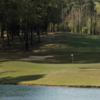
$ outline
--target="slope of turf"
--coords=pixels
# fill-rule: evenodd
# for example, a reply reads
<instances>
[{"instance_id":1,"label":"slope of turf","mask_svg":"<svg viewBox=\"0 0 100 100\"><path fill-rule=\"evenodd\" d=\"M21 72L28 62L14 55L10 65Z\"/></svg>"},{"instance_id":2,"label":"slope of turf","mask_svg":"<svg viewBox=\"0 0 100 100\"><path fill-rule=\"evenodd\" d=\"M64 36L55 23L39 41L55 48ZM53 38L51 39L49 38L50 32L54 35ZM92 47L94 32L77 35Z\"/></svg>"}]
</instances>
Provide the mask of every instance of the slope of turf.
<instances>
[{"instance_id":1,"label":"slope of turf","mask_svg":"<svg viewBox=\"0 0 100 100\"><path fill-rule=\"evenodd\" d=\"M72 61L71 55L73 52L74 56L74 63L99 63L100 61L100 36L98 35L83 35L79 34L63 33L54 33L56 34L41 35L41 43L35 44L34 43L33 47L30 47L30 51L28 52L19 52L11 53L13 52L7 53L0 53L0 61L4 61L17 59L19 58L37 55L41 56L44 55L51 55L55 56L53 58L49 58L41 61L35 61L33 62L44 63L71 63ZM16 46L15 44L14 46ZM19 46L20 48L20 45Z\"/></svg>"},{"instance_id":2,"label":"slope of turf","mask_svg":"<svg viewBox=\"0 0 100 100\"><path fill-rule=\"evenodd\" d=\"M79 34L63 33L56 33L51 35L45 36L44 37L44 41L46 41L40 44L42 45L39 45L38 50L41 52L45 52L43 53L48 52L55 52L53 53L57 52L55 53L60 52L100 52L100 36L98 35L85 35Z\"/></svg>"},{"instance_id":3,"label":"slope of turf","mask_svg":"<svg viewBox=\"0 0 100 100\"><path fill-rule=\"evenodd\" d=\"M38 62L49 63L71 63L72 61L71 55L73 52L74 56L74 63L99 63L100 61L100 36L98 35L82 35L78 34L64 33L54 33L56 34L49 35L42 37L42 40L45 41L35 48L36 49L32 51L36 53L39 55L54 55L54 58L48 59L41 61Z\"/></svg>"}]
</instances>

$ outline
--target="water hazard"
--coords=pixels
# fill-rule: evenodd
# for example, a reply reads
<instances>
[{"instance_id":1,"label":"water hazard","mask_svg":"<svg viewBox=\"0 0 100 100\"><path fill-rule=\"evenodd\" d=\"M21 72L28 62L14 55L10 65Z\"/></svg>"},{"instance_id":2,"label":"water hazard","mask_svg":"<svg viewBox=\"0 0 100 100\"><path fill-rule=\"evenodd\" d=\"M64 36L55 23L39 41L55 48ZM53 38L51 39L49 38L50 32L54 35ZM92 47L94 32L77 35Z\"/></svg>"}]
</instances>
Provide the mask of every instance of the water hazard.
<instances>
[{"instance_id":1,"label":"water hazard","mask_svg":"<svg viewBox=\"0 0 100 100\"><path fill-rule=\"evenodd\" d=\"M6 85L0 85L0 100L99 100L100 98L100 89L86 88L74 88L58 87L46 87L42 86L44 87L38 86L22 86Z\"/></svg>"}]
</instances>

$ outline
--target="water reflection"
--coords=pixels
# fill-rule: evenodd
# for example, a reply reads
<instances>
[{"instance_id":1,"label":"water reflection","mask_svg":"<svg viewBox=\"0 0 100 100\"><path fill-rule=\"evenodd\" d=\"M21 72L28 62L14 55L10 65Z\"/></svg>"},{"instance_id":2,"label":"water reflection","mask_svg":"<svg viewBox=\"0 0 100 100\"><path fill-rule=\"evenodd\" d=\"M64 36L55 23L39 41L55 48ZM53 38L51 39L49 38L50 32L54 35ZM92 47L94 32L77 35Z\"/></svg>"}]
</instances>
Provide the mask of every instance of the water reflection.
<instances>
[{"instance_id":1,"label":"water reflection","mask_svg":"<svg viewBox=\"0 0 100 100\"><path fill-rule=\"evenodd\" d=\"M32 86L22 86L6 85L0 85L0 100L99 100L100 98L100 89L84 88L73 88L57 87L48 87Z\"/></svg>"}]
</instances>

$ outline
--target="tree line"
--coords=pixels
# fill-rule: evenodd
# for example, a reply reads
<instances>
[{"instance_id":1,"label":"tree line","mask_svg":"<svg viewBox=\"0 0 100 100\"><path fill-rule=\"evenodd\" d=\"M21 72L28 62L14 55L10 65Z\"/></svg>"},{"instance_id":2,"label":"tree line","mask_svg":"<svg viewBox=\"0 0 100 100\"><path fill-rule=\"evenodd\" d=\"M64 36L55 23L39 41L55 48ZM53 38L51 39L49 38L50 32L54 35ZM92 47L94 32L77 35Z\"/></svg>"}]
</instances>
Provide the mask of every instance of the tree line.
<instances>
[{"instance_id":1,"label":"tree line","mask_svg":"<svg viewBox=\"0 0 100 100\"><path fill-rule=\"evenodd\" d=\"M67 29L74 33L86 34L95 35L99 35L100 33L100 0L69 0L69 2L67 4L63 9L64 10L66 15L65 14L66 21L65 19L64 24L68 24L66 25L66 29Z\"/></svg>"},{"instance_id":2,"label":"tree line","mask_svg":"<svg viewBox=\"0 0 100 100\"><path fill-rule=\"evenodd\" d=\"M3 43L2 41L3 50L5 51L4 33L5 29L7 34L8 45L10 45L10 42L13 42L14 36L18 36L19 37L22 44L22 50L28 50L28 40L30 35L31 43L32 46L33 42L33 36L36 31L38 38L38 42L40 42L40 32L47 32L50 22L55 22L60 19L60 10L61 10L59 6L60 6L60 1L58 0L0 0L0 20L1 36ZM54 12L56 12L59 11L59 14Z\"/></svg>"},{"instance_id":3,"label":"tree line","mask_svg":"<svg viewBox=\"0 0 100 100\"><path fill-rule=\"evenodd\" d=\"M52 32L59 31L64 31L83 34L100 34L100 9L99 11L100 1L98 0L0 0L0 28L1 32L2 44L3 51L5 51L5 32L6 30L7 40L8 46L10 46L10 43L13 42L15 36L19 36L18 37L21 43L21 49L22 51L30 49L29 48L29 38L31 42L31 45L33 45L33 37L35 36L34 34L35 32L38 37L38 42L40 42L40 32L42 35L44 31L46 35L48 31Z\"/></svg>"}]
</instances>

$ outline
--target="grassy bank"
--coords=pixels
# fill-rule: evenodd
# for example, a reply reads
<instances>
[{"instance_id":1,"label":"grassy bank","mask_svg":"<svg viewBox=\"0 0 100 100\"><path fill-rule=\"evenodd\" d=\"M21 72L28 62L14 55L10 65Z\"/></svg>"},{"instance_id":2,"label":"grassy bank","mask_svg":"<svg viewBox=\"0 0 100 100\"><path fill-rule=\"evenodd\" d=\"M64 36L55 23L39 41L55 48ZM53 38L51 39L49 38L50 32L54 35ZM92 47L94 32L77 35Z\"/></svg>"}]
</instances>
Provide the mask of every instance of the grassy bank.
<instances>
[{"instance_id":1,"label":"grassy bank","mask_svg":"<svg viewBox=\"0 0 100 100\"><path fill-rule=\"evenodd\" d=\"M99 62L98 64L40 64L29 62L25 62L12 61L8 62L4 62L0 63L0 83L18 83L37 84L41 84L58 85L93 85L100 86L100 66Z\"/></svg>"}]
</instances>

